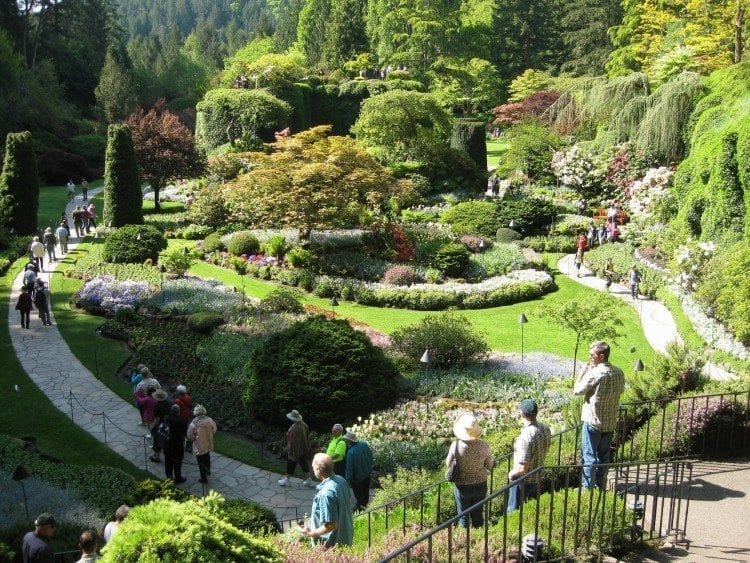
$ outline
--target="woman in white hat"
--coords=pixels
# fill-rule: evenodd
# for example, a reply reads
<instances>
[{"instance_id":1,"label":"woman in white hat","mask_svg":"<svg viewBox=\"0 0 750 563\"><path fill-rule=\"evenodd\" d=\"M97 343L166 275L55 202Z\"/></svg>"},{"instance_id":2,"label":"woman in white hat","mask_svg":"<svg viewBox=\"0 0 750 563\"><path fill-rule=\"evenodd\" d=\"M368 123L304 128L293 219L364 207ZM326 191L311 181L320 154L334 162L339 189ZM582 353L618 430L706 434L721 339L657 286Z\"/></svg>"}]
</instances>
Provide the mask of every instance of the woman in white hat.
<instances>
[{"instance_id":1,"label":"woman in white hat","mask_svg":"<svg viewBox=\"0 0 750 563\"><path fill-rule=\"evenodd\" d=\"M454 495L456 503L457 513L461 512L485 498L487 494L487 480L488 472L493 468L493 460L489 445L486 441L480 439L482 435L482 431L476 418L467 412L457 418L453 427L453 432L457 439L451 444L446 461L446 467L450 468L455 462L454 477ZM480 508L460 517L459 524L464 528L468 527L468 521L470 516L472 527L479 527L483 525L483 509Z\"/></svg>"},{"instance_id":2,"label":"woman in white hat","mask_svg":"<svg viewBox=\"0 0 750 563\"><path fill-rule=\"evenodd\" d=\"M305 478L302 484L306 486L315 486L309 475L308 457L310 452L309 429L307 424L303 420L301 415L297 410L293 410L286 414L286 418L292 423L285 436L287 455L287 468L285 476L277 481L279 485L284 486L289 485L290 479L294 472L297 464L299 464Z\"/></svg>"}]
</instances>

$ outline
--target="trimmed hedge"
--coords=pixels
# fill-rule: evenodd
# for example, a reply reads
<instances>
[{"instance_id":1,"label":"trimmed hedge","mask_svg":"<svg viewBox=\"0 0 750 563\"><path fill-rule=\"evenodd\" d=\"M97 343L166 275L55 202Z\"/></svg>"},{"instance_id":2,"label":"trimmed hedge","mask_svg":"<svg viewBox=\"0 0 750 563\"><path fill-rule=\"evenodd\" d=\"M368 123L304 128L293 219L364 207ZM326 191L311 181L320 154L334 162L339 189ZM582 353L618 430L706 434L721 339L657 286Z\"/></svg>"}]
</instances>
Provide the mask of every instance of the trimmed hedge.
<instances>
[{"instance_id":1,"label":"trimmed hedge","mask_svg":"<svg viewBox=\"0 0 750 563\"><path fill-rule=\"evenodd\" d=\"M37 214L39 202L39 188L37 176L37 165L31 133L25 131L20 133L9 133L6 138L5 151L2 173L0 177L0 226L9 230L14 229L18 234L27 235L35 234L37 227Z\"/></svg>"},{"instance_id":2,"label":"trimmed hedge","mask_svg":"<svg viewBox=\"0 0 750 563\"><path fill-rule=\"evenodd\" d=\"M126 225L117 229L107 236L104 247L104 259L109 262L124 263L142 263L149 258L154 262L158 261L159 252L167 247L167 241L160 231L150 225Z\"/></svg>"}]
</instances>

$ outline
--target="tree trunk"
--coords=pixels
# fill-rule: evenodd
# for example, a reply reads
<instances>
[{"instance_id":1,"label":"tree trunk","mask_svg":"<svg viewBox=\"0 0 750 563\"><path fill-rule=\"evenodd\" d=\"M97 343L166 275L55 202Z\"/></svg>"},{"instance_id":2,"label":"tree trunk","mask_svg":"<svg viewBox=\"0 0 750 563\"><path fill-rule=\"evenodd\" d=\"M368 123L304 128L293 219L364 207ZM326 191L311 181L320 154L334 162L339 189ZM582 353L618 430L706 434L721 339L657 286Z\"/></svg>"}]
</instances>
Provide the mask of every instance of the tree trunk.
<instances>
[{"instance_id":1,"label":"tree trunk","mask_svg":"<svg viewBox=\"0 0 750 563\"><path fill-rule=\"evenodd\" d=\"M735 17L734 42L734 63L736 64L742 62L743 50L743 37L742 32L744 24L745 13L744 0L737 0L737 7Z\"/></svg>"}]
</instances>

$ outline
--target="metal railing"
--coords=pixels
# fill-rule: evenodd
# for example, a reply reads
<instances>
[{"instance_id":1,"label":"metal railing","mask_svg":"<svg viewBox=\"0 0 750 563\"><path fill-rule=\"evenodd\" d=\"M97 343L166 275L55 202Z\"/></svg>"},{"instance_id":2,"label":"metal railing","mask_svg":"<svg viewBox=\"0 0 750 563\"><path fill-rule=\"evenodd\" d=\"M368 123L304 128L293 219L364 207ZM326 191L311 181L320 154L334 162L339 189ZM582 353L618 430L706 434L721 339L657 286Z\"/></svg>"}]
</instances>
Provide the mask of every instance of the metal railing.
<instances>
[{"instance_id":1,"label":"metal railing","mask_svg":"<svg viewBox=\"0 0 750 563\"><path fill-rule=\"evenodd\" d=\"M607 551L628 546L649 539L668 537L681 541L684 537L688 511L692 465L687 461L642 463L606 464L611 470L608 491L579 488L580 468L576 466L538 468L513 484L503 486L475 505L429 530L400 548L382 557L381 562L394 561L507 561L512 558L527 561L560 560L588 553ZM537 493L541 492L546 473L554 469L558 475L564 469L561 483L555 477L546 479L551 485L550 493L529 500L513 513L507 515L504 510L510 488L531 479L537 483ZM458 524L460 518L477 510L482 511L484 524L476 528L461 528Z\"/></svg>"}]
</instances>

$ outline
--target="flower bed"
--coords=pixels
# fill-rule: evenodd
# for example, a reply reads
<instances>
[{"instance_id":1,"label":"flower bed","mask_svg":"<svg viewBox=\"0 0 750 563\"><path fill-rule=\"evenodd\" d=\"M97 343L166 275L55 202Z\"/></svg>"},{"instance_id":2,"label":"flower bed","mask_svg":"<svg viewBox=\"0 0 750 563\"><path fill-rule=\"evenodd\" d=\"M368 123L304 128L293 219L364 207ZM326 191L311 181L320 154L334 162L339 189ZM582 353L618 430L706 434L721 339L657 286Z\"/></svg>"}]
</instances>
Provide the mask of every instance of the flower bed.
<instances>
[{"instance_id":1,"label":"flower bed","mask_svg":"<svg viewBox=\"0 0 750 563\"><path fill-rule=\"evenodd\" d=\"M226 286L215 280L205 280L197 278L182 278L178 279L165 281L161 290L153 295L145 304L148 308L176 314L188 315L198 312L211 311L222 313L240 306L244 300L244 295L236 292L233 288Z\"/></svg>"},{"instance_id":2,"label":"flower bed","mask_svg":"<svg viewBox=\"0 0 750 563\"><path fill-rule=\"evenodd\" d=\"M147 282L126 280L121 282L111 275L99 275L88 282L82 287L78 295L78 304L86 308L94 307L102 309L107 313L115 313L122 308L135 309L147 299L152 292Z\"/></svg>"}]
</instances>

